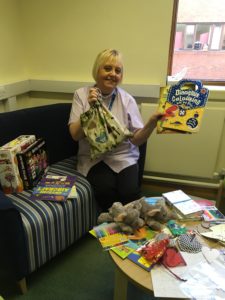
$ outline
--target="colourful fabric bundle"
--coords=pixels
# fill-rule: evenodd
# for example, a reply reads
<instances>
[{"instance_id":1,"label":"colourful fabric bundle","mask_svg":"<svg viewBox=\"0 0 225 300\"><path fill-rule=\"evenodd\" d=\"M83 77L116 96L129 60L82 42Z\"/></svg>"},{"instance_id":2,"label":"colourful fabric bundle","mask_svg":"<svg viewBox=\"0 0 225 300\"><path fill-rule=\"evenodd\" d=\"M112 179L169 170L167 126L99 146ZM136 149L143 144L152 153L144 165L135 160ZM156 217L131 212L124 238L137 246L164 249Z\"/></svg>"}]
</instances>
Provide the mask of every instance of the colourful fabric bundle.
<instances>
[{"instance_id":1,"label":"colourful fabric bundle","mask_svg":"<svg viewBox=\"0 0 225 300\"><path fill-rule=\"evenodd\" d=\"M119 122L113 114L105 107L100 99L86 112L80 115L81 125L90 144L90 151L91 159L96 159L102 154L113 149L125 139L134 135L127 128L123 128Z\"/></svg>"}]
</instances>

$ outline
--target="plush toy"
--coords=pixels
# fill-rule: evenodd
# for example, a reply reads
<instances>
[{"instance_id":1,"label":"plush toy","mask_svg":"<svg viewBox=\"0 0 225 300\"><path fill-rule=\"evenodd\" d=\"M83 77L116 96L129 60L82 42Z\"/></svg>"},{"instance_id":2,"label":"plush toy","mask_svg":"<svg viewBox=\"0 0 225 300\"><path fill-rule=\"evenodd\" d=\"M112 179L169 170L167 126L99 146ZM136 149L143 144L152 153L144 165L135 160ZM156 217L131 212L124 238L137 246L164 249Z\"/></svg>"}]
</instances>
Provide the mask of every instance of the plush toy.
<instances>
[{"instance_id":1,"label":"plush toy","mask_svg":"<svg viewBox=\"0 0 225 300\"><path fill-rule=\"evenodd\" d=\"M135 230L136 230L144 226L145 223L143 219L140 218L140 210L136 209L138 208L133 208L132 206L128 207L125 206L126 214L126 216L124 217L122 222L118 222L118 225L122 231L129 234L133 234Z\"/></svg>"},{"instance_id":2,"label":"plush toy","mask_svg":"<svg viewBox=\"0 0 225 300\"><path fill-rule=\"evenodd\" d=\"M123 221L124 217L128 214L125 211L125 207L119 202L114 202L112 206L110 207L108 212L103 212L98 216L97 223L100 224L106 222L110 223L113 222L118 222Z\"/></svg>"},{"instance_id":3,"label":"plush toy","mask_svg":"<svg viewBox=\"0 0 225 300\"><path fill-rule=\"evenodd\" d=\"M113 222L113 216L108 212L103 212L98 216L97 223L100 224L101 224L105 222L109 223Z\"/></svg>"},{"instance_id":4,"label":"plush toy","mask_svg":"<svg viewBox=\"0 0 225 300\"><path fill-rule=\"evenodd\" d=\"M149 204L145 201L145 197L140 199L136 200L125 205L119 202L116 202L110 207L108 212L104 212L99 215L97 222L99 224L106 222L115 222L120 230L124 232L129 234L133 234L135 230L139 229L145 225L148 225L151 229L159 231L162 229L162 223L164 223L171 219L176 219L176 214L172 212L166 207L165 202L158 202L154 205Z\"/></svg>"},{"instance_id":5,"label":"plush toy","mask_svg":"<svg viewBox=\"0 0 225 300\"><path fill-rule=\"evenodd\" d=\"M116 222L122 222L127 215L127 213L125 207L121 202L114 202L112 206L109 209L109 214L113 217L113 221Z\"/></svg>"},{"instance_id":6,"label":"plush toy","mask_svg":"<svg viewBox=\"0 0 225 300\"><path fill-rule=\"evenodd\" d=\"M130 234L134 233L135 230L144 226L144 220L140 218L140 209L137 207L141 208L140 204L139 203L134 201L134 203L132 202L126 205L121 204L123 203L117 202L113 203L113 205L109 208L109 212L104 212L100 214L97 220L98 224L100 224L106 222L115 222L120 230L123 232Z\"/></svg>"},{"instance_id":7,"label":"plush toy","mask_svg":"<svg viewBox=\"0 0 225 300\"><path fill-rule=\"evenodd\" d=\"M158 202L154 205L149 204L143 199L140 200L142 206L141 211L141 216L145 222L150 228L154 230L159 231L162 229L162 224L165 223L171 219L176 219L177 217L176 213L168 209L164 202Z\"/></svg>"}]
</instances>

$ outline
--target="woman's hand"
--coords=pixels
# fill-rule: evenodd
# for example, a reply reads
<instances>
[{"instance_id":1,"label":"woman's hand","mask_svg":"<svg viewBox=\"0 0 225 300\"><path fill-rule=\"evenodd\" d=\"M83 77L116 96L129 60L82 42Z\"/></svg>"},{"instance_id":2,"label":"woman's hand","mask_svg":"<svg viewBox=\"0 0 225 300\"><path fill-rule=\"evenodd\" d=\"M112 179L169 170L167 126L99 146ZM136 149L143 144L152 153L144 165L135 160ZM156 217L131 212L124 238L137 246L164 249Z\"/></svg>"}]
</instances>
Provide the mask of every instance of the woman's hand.
<instances>
[{"instance_id":1,"label":"woman's hand","mask_svg":"<svg viewBox=\"0 0 225 300\"><path fill-rule=\"evenodd\" d=\"M89 90L88 101L90 105L90 106L94 104L97 100L99 96L100 92L98 88L92 88Z\"/></svg>"},{"instance_id":2,"label":"woman's hand","mask_svg":"<svg viewBox=\"0 0 225 300\"><path fill-rule=\"evenodd\" d=\"M148 123L150 126L151 127L155 128L157 124L158 120L160 120L164 115L164 113L161 113L157 111L153 113L150 118L148 122Z\"/></svg>"}]
</instances>

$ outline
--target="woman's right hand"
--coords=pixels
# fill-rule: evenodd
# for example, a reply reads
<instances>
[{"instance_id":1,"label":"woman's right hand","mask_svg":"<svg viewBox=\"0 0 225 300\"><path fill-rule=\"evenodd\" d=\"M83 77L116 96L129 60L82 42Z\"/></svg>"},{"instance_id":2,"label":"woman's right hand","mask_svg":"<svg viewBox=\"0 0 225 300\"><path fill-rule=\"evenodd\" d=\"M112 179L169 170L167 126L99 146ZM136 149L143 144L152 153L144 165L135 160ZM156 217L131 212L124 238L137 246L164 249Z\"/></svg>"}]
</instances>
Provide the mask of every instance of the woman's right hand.
<instances>
[{"instance_id":1,"label":"woman's right hand","mask_svg":"<svg viewBox=\"0 0 225 300\"><path fill-rule=\"evenodd\" d=\"M92 88L89 90L88 101L90 105L90 106L94 104L97 100L99 96L99 92L100 93L98 89L96 88Z\"/></svg>"}]
</instances>

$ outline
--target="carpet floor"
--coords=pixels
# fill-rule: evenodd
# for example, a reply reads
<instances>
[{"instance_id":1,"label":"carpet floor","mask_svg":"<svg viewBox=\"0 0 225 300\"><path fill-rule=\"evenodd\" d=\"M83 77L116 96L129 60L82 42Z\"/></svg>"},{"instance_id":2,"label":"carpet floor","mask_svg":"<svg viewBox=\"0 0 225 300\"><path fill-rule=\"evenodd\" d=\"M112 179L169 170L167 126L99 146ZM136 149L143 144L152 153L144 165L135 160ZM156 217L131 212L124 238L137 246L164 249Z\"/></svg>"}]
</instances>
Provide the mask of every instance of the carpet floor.
<instances>
[{"instance_id":1,"label":"carpet floor","mask_svg":"<svg viewBox=\"0 0 225 300\"><path fill-rule=\"evenodd\" d=\"M72 246L33 273L29 275L27 279L28 291L25 295L21 295L15 283L6 267L1 265L0 272L0 295L6 300L66 300L113 300L114 286L114 265L107 251L103 251L101 246L96 239L89 234L78 241ZM158 299L143 292L129 283L127 300L141 300ZM143 195L148 196L156 196L147 189L143 191Z\"/></svg>"},{"instance_id":2,"label":"carpet floor","mask_svg":"<svg viewBox=\"0 0 225 300\"><path fill-rule=\"evenodd\" d=\"M87 235L68 249L53 259L48 263L27 277L28 291L24 296L20 294L14 282L6 272L1 269L0 274L0 295L6 300L62 300L66 299L71 300L113 300L114 284L114 265L107 251L103 251L100 245L94 237ZM129 283L127 300L140 300L155 299L135 287Z\"/></svg>"}]
</instances>

